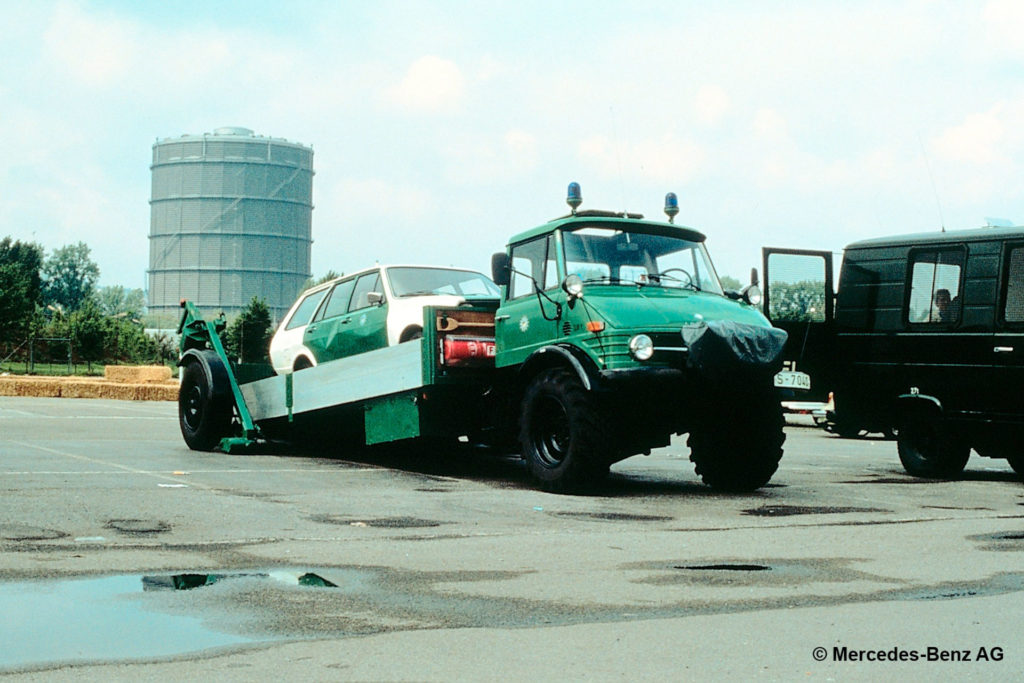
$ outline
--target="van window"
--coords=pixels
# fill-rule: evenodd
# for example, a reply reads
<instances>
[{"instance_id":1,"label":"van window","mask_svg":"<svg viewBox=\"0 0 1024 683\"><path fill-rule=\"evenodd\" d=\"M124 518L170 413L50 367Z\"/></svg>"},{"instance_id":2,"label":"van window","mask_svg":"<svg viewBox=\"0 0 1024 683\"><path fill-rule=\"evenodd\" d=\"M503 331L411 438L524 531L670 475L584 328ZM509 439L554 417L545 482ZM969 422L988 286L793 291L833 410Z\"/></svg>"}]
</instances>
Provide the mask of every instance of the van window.
<instances>
[{"instance_id":1,"label":"van window","mask_svg":"<svg viewBox=\"0 0 1024 683\"><path fill-rule=\"evenodd\" d=\"M960 286L964 260L963 249L949 249L918 252L912 255L911 281L908 311L908 322L918 324L951 324L959 321L961 309Z\"/></svg>"},{"instance_id":2,"label":"van window","mask_svg":"<svg viewBox=\"0 0 1024 683\"><path fill-rule=\"evenodd\" d=\"M1024 246L1019 246L1011 249L1010 254L1008 270L1006 299L1004 311L1004 320L1009 323L1017 323L1024 322Z\"/></svg>"}]
</instances>

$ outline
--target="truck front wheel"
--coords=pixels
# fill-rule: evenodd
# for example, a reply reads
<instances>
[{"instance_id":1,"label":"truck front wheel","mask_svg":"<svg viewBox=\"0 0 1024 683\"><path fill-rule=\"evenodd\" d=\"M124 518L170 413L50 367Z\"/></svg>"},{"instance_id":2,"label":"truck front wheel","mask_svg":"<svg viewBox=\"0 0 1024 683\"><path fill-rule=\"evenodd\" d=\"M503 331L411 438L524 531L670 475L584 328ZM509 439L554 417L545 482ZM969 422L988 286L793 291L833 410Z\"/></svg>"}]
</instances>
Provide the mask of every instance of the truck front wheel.
<instances>
[{"instance_id":1,"label":"truck front wheel","mask_svg":"<svg viewBox=\"0 0 1024 683\"><path fill-rule=\"evenodd\" d=\"M592 487L607 475L610 462L608 450L610 440L605 431L599 409L592 394L588 392L574 373L564 369L553 369L538 375L529 385L522 400L519 437L522 455L526 459L532 476L545 491L565 493L578 492Z\"/></svg>"},{"instance_id":2,"label":"truck front wheel","mask_svg":"<svg viewBox=\"0 0 1024 683\"><path fill-rule=\"evenodd\" d=\"M691 452L690 458L704 483L718 490L741 492L753 491L767 483L776 471L783 452L782 445L785 439L784 422L780 402L773 391L760 392L745 402L747 409L742 416L737 416L735 411L720 407L715 410L709 410L691 430L688 441Z\"/></svg>"},{"instance_id":3,"label":"truck front wheel","mask_svg":"<svg viewBox=\"0 0 1024 683\"><path fill-rule=\"evenodd\" d=\"M232 405L229 399L214 393L213 381L200 361L191 361L182 368L182 378L179 394L179 422L181 432L186 443L192 450L209 451L214 449L219 443L221 439L230 435L232 419Z\"/></svg>"}]
</instances>

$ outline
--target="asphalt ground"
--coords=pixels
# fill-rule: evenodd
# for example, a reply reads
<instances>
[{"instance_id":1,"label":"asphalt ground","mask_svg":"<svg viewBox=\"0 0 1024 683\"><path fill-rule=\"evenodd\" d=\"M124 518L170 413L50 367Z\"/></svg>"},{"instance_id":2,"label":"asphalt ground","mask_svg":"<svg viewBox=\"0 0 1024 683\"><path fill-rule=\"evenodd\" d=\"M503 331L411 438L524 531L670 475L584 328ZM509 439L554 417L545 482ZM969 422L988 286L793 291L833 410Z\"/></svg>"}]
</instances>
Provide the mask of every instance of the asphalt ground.
<instances>
[{"instance_id":1,"label":"asphalt ground","mask_svg":"<svg viewBox=\"0 0 1024 683\"><path fill-rule=\"evenodd\" d=\"M1024 600L1024 486L1005 463L973 456L961 481L916 480L902 472L893 442L874 438L843 440L801 423L787 426L786 456L770 485L751 495L723 495L703 487L689 462L685 441L615 465L606 486L592 496L558 496L534 490L520 461L470 450L427 454L411 449L306 452L275 447L250 456L191 452L179 437L175 403L2 397L0 403L0 603L7 625L0 628L0 673L26 680L175 680L200 677L221 680L645 680L722 678L875 680L892 678L1002 680L1019 677L1024 658L1017 631ZM168 588L185 577L208 584L187 591Z\"/></svg>"}]
</instances>

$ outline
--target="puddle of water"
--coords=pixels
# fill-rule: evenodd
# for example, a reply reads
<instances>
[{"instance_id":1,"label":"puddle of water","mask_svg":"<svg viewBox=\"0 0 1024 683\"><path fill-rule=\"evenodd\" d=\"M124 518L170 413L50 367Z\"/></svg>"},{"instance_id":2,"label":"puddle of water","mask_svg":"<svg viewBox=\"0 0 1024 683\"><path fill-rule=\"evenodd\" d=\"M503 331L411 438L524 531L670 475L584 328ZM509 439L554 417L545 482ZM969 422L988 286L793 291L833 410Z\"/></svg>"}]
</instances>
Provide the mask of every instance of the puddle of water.
<instances>
[{"instance_id":1,"label":"puddle of water","mask_svg":"<svg viewBox=\"0 0 1024 683\"><path fill-rule=\"evenodd\" d=\"M146 609L142 601L134 598L142 595L143 583L138 575L46 582L0 583L0 637L0 669L67 661L142 658L167 656L251 642L258 639L211 631L196 617L164 614Z\"/></svg>"}]
</instances>

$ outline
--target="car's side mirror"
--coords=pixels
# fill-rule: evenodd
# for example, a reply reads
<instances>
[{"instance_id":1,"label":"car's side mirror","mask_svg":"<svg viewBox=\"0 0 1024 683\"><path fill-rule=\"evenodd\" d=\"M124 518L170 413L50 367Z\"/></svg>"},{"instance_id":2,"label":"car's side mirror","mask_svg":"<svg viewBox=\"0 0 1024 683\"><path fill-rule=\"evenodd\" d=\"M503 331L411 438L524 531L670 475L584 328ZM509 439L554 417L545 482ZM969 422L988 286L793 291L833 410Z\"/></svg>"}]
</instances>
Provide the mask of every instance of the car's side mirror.
<instances>
[{"instance_id":1,"label":"car's side mirror","mask_svg":"<svg viewBox=\"0 0 1024 683\"><path fill-rule=\"evenodd\" d=\"M755 286L759 285L759 278L758 271L756 267L751 268L750 280L750 284Z\"/></svg>"},{"instance_id":2,"label":"car's side mirror","mask_svg":"<svg viewBox=\"0 0 1024 683\"><path fill-rule=\"evenodd\" d=\"M508 254L504 252L499 252L492 255L491 261L492 279L498 286L507 286L510 281L510 260Z\"/></svg>"},{"instance_id":3,"label":"car's side mirror","mask_svg":"<svg viewBox=\"0 0 1024 683\"><path fill-rule=\"evenodd\" d=\"M367 301L369 305L376 306L382 305L384 301L384 295L382 292L372 291L367 293Z\"/></svg>"}]
</instances>

